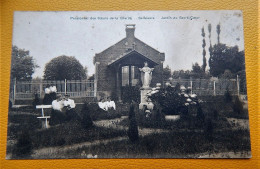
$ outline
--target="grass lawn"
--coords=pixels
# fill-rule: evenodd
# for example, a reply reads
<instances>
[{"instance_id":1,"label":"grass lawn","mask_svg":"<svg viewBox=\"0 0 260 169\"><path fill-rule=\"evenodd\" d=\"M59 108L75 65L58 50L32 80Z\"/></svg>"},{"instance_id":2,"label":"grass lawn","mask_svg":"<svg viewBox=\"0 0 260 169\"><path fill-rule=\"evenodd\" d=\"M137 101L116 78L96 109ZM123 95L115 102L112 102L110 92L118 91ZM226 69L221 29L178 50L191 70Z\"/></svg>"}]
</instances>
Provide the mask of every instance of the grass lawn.
<instances>
[{"instance_id":1,"label":"grass lawn","mask_svg":"<svg viewBox=\"0 0 260 169\"><path fill-rule=\"evenodd\" d=\"M230 152L235 153L243 151L250 152L250 141L249 130L245 128L241 129L232 127L227 119L231 117L235 118L239 118L243 121L248 119L248 115L246 110L238 114L233 111L233 102L227 103L213 97L200 104L205 118L204 122L197 118L197 109L191 108L188 115L176 121L167 121L163 118L157 118L165 116L153 114L149 119L140 113L136 113L137 124L139 128L156 128L168 130L166 133L155 133L139 138L139 142L132 143L128 140L123 139L119 141L115 141L97 144L86 147L70 150L59 156L66 158L87 158L86 154L91 154L96 155L100 158L192 158L197 157L201 153L209 153ZM84 128L79 121L73 121L53 126L48 129L41 129L41 125L37 117L41 114L40 110L35 111L29 108L10 110L8 120L8 131L7 154L14 153L17 140L23 131L28 131L28 136L30 139L33 150L50 147L71 145L79 143L123 137L127 136L126 130L117 130L110 128L100 127L94 126L90 128ZM88 108L88 112L93 120L114 119L122 116L120 109L110 113L100 110L96 104L90 104ZM86 111L81 111L84 105L77 105L76 110L81 117ZM128 118L121 121L119 125L129 126ZM160 119L158 122L156 119Z\"/></svg>"},{"instance_id":2,"label":"grass lawn","mask_svg":"<svg viewBox=\"0 0 260 169\"><path fill-rule=\"evenodd\" d=\"M225 152L229 152L250 151L250 145L249 132L246 130L241 130L233 131L229 130L224 132L218 131L213 133L212 141L209 141L203 132L187 131L178 132L174 130L168 133L159 133L150 135L139 139L139 142L135 143L132 143L127 140L118 141L106 144L102 144L86 148L82 148L72 151L66 153L69 158L87 158L84 156L82 156L82 152L89 154L97 155L99 159L100 158L191 158L198 157L198 154L206 152L211 153Z\"/></svg>"},{"instance_id":3,"label":"grass lawn","mask_svg":"<svg viewBox=\"0 0 260 169\"><path fill-rule=\"evenodd\" d=\"M32 148L35 149L56 146L62 146L91 141L95 140L99 140L106 139L123 136L126 136L126 131L120 130L116 130L107 128L103 128L95 126L87 129L83 127L79 121L73 121L53 126L48 129L41 129L41 123L37 118L38 115L35 113L30 111L26 112L17 111L9 113L8 134L7 153L11 153L16 150L14 148L18 139L20 135L26 131L28 131L28 136L31 140Z\"/></svg>"}]
</instances>

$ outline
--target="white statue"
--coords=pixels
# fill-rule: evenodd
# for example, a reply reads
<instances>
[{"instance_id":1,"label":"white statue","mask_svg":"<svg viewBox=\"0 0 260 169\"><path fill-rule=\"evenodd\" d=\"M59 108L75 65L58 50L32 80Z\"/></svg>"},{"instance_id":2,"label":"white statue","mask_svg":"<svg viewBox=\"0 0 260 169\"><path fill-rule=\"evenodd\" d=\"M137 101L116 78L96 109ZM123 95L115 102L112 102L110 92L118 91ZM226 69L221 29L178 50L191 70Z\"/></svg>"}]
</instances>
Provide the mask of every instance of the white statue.
<instances>
[{"instance_id":1,"label":"white statue","mask_svg":"<svg viewBox=\"0 0 260 169\"><path fill-rule=\"evenodd\" d=\"M145 88L149 88L150 86L150 85L152 78L152 72L154 69L155 68L150 68L148 67L148 63L146 62L145 61L144 66L143 68L139 68L139 69L141 72L141 78L143 86L141 87Z\"/></svg>"}]
</instances>

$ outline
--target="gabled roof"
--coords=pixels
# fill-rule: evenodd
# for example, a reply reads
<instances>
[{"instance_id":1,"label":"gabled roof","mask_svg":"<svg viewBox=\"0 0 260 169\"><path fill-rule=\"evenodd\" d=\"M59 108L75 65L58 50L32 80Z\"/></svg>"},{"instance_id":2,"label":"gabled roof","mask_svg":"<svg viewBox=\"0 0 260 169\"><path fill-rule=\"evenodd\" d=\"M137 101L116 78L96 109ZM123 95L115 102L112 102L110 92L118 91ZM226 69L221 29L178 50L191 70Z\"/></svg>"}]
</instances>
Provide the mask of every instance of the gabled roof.
<instances>
[{"instance_id":1,"label":"gabled roof","mask_svg":"<svg viewBox=\"0 0 260 169\"><path fill-rule=\"evenodd\" d=\"M113 60L107 64L109 65L107 66L111 66L114 65L127 58L134 54L135 54L147 61L155 65L157 65L159 64L149 58L140 53L135 50L133 50L131 51L119 56L117 59Z\"/></svg>"},{"instance_id":2,"label":"gabled roof","mask_svg":"<svg viewBox=\"0 0 260 169\"><path fill-rule=\"evenodd\" d=\"M132 47L131 46L126 44L127 41L130 44L135 43L139 45L135 48L135 47L131 50L134 50L145 57L147 59L145 60L150 60L157 63L158 64L160 64L160 62L165 60L165 58L164 53L159 52L158 50L152 47L140 40L134 36L135 28L135 24L127 24L126 27L126 37L122 39L113 45L107 48L101 52L96 54L93 59L94 64L100 60L103 56L103 54L108 54L109 56L109 58L113 58L115 60L113 61L120 59L122 56L127 55L125 48L122 46L126 45L126 47L130 49ZM158 55L158 58L154 58L157 57ZM146 52L149 51L148 53Z\"/></svg>"}]
</instances>

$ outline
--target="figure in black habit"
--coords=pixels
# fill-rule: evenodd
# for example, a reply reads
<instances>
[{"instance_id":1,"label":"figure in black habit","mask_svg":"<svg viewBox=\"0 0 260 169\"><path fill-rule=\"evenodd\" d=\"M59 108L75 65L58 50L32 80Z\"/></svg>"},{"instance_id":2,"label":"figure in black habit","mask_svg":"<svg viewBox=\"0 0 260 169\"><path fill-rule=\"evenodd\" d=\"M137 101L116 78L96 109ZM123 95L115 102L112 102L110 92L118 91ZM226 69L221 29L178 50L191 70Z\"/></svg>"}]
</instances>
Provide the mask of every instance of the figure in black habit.
<instances>
[{"instance_id":1,"label":"figure in black habit","mask_svg":"<svg viewBox=\"0 0 260 169\"><path fill-rule=\"evenodd\" d=\"M43 104L48 105L52 104L52 101L56 100L56 93L57 91L56 86L50 86L48 83L44 91L45 93L43 101Z\"/></svg>"},{"instance_id":2,"label":"figure in black habit","mask_svg":"<svg viewBox=\"0 0 260 169\"><path fill-rule=\"evenodd\" d=\"M57 89L55 85L53 85L49 87L50 91L50 97L52 101L56 99L56 97Z\"/></svg>"},{"instance_id":3,"label":"figure in black habit","mask_svg":"<svg viewBox=\"0 0 260 169\"><path fill-rule=\"evenodd\" d=\"M44 91L45 93L43 100L43 104L46 105L50 105L51 104L53 100L51 98L50 92L51 94L50 86L48 83Z\"/></svg>"}]
</instances>

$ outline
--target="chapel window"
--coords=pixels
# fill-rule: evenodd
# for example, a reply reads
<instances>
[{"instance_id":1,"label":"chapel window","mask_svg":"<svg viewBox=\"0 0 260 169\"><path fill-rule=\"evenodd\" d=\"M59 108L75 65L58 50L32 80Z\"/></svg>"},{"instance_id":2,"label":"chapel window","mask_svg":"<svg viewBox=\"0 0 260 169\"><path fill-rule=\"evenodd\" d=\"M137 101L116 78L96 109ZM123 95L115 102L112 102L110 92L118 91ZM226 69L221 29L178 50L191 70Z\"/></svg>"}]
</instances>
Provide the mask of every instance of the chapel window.
<instances>
[{"instance_id":1,"label":"chapel window","mask_svg":"<svg viewBox=\"0 0 260 169\"><path fill-rule=\"evenodd\" d=\"M136 66L123 66L122 69L122 86L134 86L138 85L140 77L140 73L138 67Z\"/></svg>"},{"instance_id":2,"label":"chapel window","mask_svg":"<svg viewBox=\"0 0 260 169\"><path fill-rule=\"evenodd\" d=\"M129 66L123 66L122 69L122 86L128 86L129 84Z\"/></svg>"},{"instance_id":3,"label":"chapel window","mask_svg":"<svg viewBox=\"0 0 260 169\"><path fill-rule=\"evenodd\" d=\"M136 66L131 66L131 75L132 77L131 78L132 86L136 86L137 85L139 81L139 77L140 73L138 67Z\"/></svg>"}]
</instances>

